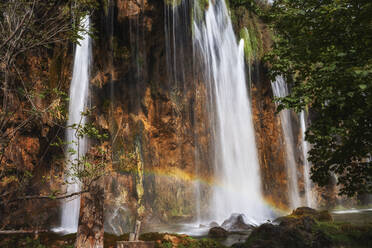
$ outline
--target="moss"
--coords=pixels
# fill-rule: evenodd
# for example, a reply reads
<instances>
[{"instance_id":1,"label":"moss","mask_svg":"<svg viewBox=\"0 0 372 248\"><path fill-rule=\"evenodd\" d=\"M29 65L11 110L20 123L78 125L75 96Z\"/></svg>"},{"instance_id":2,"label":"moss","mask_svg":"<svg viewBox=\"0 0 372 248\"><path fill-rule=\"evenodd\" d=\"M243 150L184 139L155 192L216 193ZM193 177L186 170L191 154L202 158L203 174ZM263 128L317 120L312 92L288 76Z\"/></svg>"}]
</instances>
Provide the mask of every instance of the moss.
<instances>
[{"instance_id":1,"label":"moss","mask_svg":"<svg viewBox=\"0 0 372 248\"><path fill-rule=\"evenodd\" d=\"M170 6L175 7L181 4L183 0L164 0L164 3L168 5L172 5Z\"/></svg>"},{"instance_id":2,"label":"moss","mask_svg":"<svg viewBox=\"0 0 372 248\"><path fill-rule=\"evenodd\" d=\"M14 234L0 235L0 247L7 248L21 247L26 248L38 248L55 247L68 248L73 247L76 239L76 234L61 235L54 233L40 233L38 237L33 234ZM63 245L60 244L63 243Z\"/></svg>"},{"instance_id":3,"label":"moss","mask_svg":"<svg viewBox=\"0 0 372 248\"><path fill-rule=\"evenodd\" d=\"M252 45L249 32L247 28L245 27L243 27L240 32L240 39L243 39L244 41L244 48L245 58L247 62L247 63L251 63L251 59L252 60L254 56L253 52Z\"/></svg>"},{"instance_id":4,"label":"moss","mask_svg":"<svg viewBox=\"0 0 372 248\"><path fill-rule=\"evenodd\" d=\"M137 216L142 217L145 211L144 203L143 199L144 193L144 186L143 182L144 178L144 166L142 152L142 145L141 141L143 129L143 124L142 121L139 125L141 130L139 131L139 135L137 135L135 143L135 147L136 159L137 162L136 167L135 180L136 184L137 202Z\"/></svg>"},{"instance_id":5,"label":"moss","mask_svg":"<svg viewBox=\"0 0 372 248\"><path fill-rule=\"evenodd\" d=\"M338 223L322 222L318 222L313 228L313 233L318 232L322 232L326 234L332 241L336 245L342 245L348 247L372 247L372 224L364 225L354 225L347 223Z\"/></svg>"},{"instance_id":6,"label":"moss","mask_svg":"<svg viewBox=\"0 0 372 248\"><path fill-rule=\"evenodd\" d=\"M145 233L140 235L139 239L143 241L156 241L155 248L168 248L176 247L172 240L175 240L178 248L223 248L224 246L213 240L205 238L199 240L193 238L189 236L176 234L162 233L153 232L151 233ZM119 236L114 235L110 234L105 234L104 241L105 239L105 247L115 247L117 241L124 241L128 240L129 236L130 235L126 234ZM171 237L171 240L168 238Z\"/></svg>"},{"instance_id":7,"label":"moss","mask_svg":"<svg viewBox=\"0 0 372 248\"><path fill-rule=\"evenodd\" d=\"M103 0L102 3L102 7L106 16L108 15L109 4L110 0Z\"/></svg>"},{"instance_id":8,"label":"moss","mask_svg":"<svg viewBox=\"0 0 372 248\"><path fill-rule=\"evenodd\" d=\"M113 234L105 233L104 236L104 247L116 247L116 242L119 241L128 241L129 239L129 233L124 234L119 236Z\"/></svg>"},{"instance_id":9,"label":"moss","mask_svg":"<svg viewBox=\"0 0 372 248\"><path fill-rule=\"evenodd\" d=\"M367 247L372 247L372 223L367 225L355 225L348 223L336 223L329 219L328 215L323 219L325 211L317 211L310 208L303 207L297 209L290 215L278 218L279 225L274 225L267 223L260 226L252 232L251 236L247 240L243 247L309 247ZM328 221L319 221L324 219Z\"/></svg>"},{"instance_id":10,"label":"moss","mask_svg":"<svg viewBox=\"0 0 372 248\"><path fill-rule=\"evenodd\" d=\"M34 235L27 234L0 235L0 247L9 248L19 247L28 248L43 248L50 247L71 248L73 247L76 239L76 234L70 234L62 236L55 233L41 233L37 239ZM174 247L173 241L168 240L166 236L174 238L177 242L179 248L221 248L225 247L213 240L209 239L200 239L202 240L195 239L189 236L183 235L163 233L155 233L146 233L140 235L139 239L143 241L156 241L156 248ZM105 233L104 236L104 247L116 247L116 241L129 241L129 233L118 236L113 234Z\"/></svg>"},{"instance_id":11,"label":"moss","mask_svg":"<svg viewBox=\"0 0 372 248\"><path fill-rule=\"evenodd\" d=\"M195 9L196 10L193 17L193 18L197 19L194 21L198 22L203 21L204 19L206 9L208 9L209 5L209 0L196 0L195 3L196 4ZM195 20L191 20L193 21Z\"/></svg>"},{"instance_id":12,"label":"moss","mask_svg":"<svg viewBox=\"0 0 372 248\"><path fill-rule=\"evenodd\" d=\"M209 0L197 0L197 3L200 10L205 11L209 6Z\"/></svg>"}]
</instances>

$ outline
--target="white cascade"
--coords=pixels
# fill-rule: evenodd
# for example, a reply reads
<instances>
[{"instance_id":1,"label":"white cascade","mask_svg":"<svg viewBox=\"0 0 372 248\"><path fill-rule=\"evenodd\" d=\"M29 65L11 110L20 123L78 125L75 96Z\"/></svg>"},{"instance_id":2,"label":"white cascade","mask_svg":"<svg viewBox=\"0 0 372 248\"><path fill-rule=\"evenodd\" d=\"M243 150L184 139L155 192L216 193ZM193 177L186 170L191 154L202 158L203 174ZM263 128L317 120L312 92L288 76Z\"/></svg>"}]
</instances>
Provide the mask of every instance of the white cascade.
<instances>
[{"instance_id":1,"label":"white cascade","mask_svg":"<svg viewBox=\"0 0 372 248\"><path fill-rule=\"evenodd\" d=\"M303 109L300 114L300 121L302 133L302 141L301 139L302 144L302 148L304 164L304 177L305 189L306 205L309 207L316 207L313 194L312 191L312 183L310 177L310 164L308 160L309 145L307 141L305 139L306 125L305 116L305 112Z\"/></svg>"},{"instance_id":2,"label":"white cascade","mask_svg":"<svg viewBox=\"0 0 372 248\"><path fill-rule=\"evenodd\" d=\"M294 152L295 146L295 142L293 134L292 124L291 119L291 113L289 109L285 109L280 112L280 117L286 150L286 158L287 174L289 183L288 188L289 197L291 208L298 208L301 204L301 200L299 192L298 182L297 169ZM277 76L276 81L272 82L272 87L273 93L275 97L284 97L288 95L288 90L287 85L285 81L282 76Z\"/></svg>"},{"instance_id":3,"label":"white cascade","mask_svg":"<svg viewBox=\"0 0 372 248\"><path fill-rule=\"evenodd\" d=\"M244 41L237 42L232 26L230 17L224 0L209 1L208 9L204 12L199 8L198 0L194 2L194 47L196 51L196 57L201 58L204 68L204 79L208 88L210 100L209 109L211 121L214 127L212 133L214 141L214 166L216 182L213 191L210 207L211 214L210 218L220 222L226 219L233 213L243 213L246 217L246 221L255 224L266 221L270 216L270 210L265 206L261 191L261 183L253 123L251 115L251 110L245 76L244 55Z\"/></svg>"},{"instance_id":4,"label":"white cascade","mask_svg":"<svg viewBox=\"0 0 372 248\"><path fill-rule=\"evenodd\" d=\"M74 60L73 75L70 87L69 98L69 112L67 125L78 124L85 125L86 118L81 113L85 111L87 106L88 93L89 89L89 72L91 61L91 41L89 33L85 32L81 34L83 38L76 47ZM61 218L61 225L59 229L66 233L77 232L80 206L80 197L74 197L76 198L66 200L63 204ZM79 156L83 156L87 150L87 141L84 137L79 140L79 145L77 145L77 140L74 129L68 128L67 130L66 139L68 144L67 150L72 149L79 152ZM80 185L70 175L66 179L69 183L67 187L67 193L69 194L80 191ZM90 22L89 17L85 17L82 23L84 30L89 30L90 26ZM66 161L74 161L78 158L78 154L66 154ZM71 164L68 164L67 170L72 170Z\"/></svg>"}]
</instances>

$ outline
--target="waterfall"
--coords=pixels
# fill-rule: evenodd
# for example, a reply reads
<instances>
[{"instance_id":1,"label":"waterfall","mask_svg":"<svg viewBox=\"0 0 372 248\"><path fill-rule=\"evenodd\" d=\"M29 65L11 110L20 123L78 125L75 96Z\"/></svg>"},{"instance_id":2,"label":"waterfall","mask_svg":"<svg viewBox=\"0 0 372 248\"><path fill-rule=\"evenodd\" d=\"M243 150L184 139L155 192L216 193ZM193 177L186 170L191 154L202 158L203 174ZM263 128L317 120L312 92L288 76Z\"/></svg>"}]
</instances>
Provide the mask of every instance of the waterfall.
<instances>
[{"instance_id":1,"label":"waterfall","mask_svg":"<svg viewBox=\"0 0 372 248\"><path fill-rule=\"evenodd\" d=\"M302 141L301 139L303 156L304 166L304 179L305 189L306 205L310 207L315 207L315 205L312 190L312 186L310 176L310 164L308 160L308 150L309 152L308 143L305 139L306 125L305 116L305 112L303 109L300 114L300 119L302 134Z\"/></svg>"},{"instance_id":2,"label":"waterfall","mask_svg":"<svg viewBox=\"0 0 372 248\"><path fill-rule=\"evenodd\" d=\"M204 12L200 5L200 1L195 1L194 8L193 28L194 32L194 46L197 51L196 56L201 59L204 69L204 80L208 88L209 102L211 106L207 106L210 113L209 117L214 127L212 133L214 144L214 168L216 181L213 187L213 194L210 206L211 218L218 221L223 221L233 213L243 213L251 223L256 224L267 220L270 214L268 208L265 207L261 191L260 175L251 110L245 76L244 55L244 42L242 41L238 44L232 26L231 20L224 0L209 1L208 9Z\"/></svg>"},{"instance_id":3,"label":"waterfall","mask_svg":"<svg viewBox=\"0 0 372 248\"><path fill-rule=\"evenodd\" d=\"M189 41L188 39L189 29L189 22L190 18L189 13L189 5L188 0L168 0L164 2L164 25L165 37L166 65L168 80L172 89L183 88L183 84L185 81L185 47Z\"/></svg>"},{"instance_id":4,"label":"waterfall","mask_svg":"<svg viewBox=\"0 0 372 248\"><path fill-rule=\"evenodd\" d=\"M192 63L192 59L185 52L191 50L190 43L191 32L190 21L190 0L168 0L164 2L164 20L165 42L165 47L166 67L168 82L167 82L174 100L179 101L177 102L183 101L187 93L185 89L187 88L187 74L194 69L190 67L189 59ZM202 206L201 201L201 183L199 179L196 179L193 184L195 196L195 219L198 224L201 218L201 210ZM195 169L194 174L198 178L200 173L197 161L200 159L197 148L195 148L194 159ZM197 147L197 134L194 131L194 137L195 147ZM177 144L180 145L181 141L176 139ZM196 122L195 117L194 122Z\"/></svg>"},{"instance_id":5,"label":"waterfall","mask_svg":"<svg viewBox=\"0 0 372 248\"><path fill-rule=\"evenodd\" d=\"M295 208L301 206L301 201L299 193L297 172L297 168L296 164L294 151L295 147L295 142L293 134L292 124L291 119L291 113L289 109L285 109L280 112L280 117L281 123L286 149L286 157L287 173L289 181L288 185L288 189L291 208ZM272 87L273 93L275 97L284 97L288 95L288 90L287 85L282 76L277 76L276 81L272 82Z\"/></svg>"},{"instance_id":6,"label":"waterfall","mask_svg":"<svg viewBox=\"0 0 372 248\"><path fill-rule=\"evenodd\" d=\"M84 112L87 105L89 78L89 72L91 57L91 43L89 35L85 32L81 33L82 39L76 47L74 60L73 75L70 88L69 97L69 112L67 125L69 125L81 123L81 125L85 125L85 117L80 114ZM63 204L61 218L61 229L65 232L71 233L77 231L80 206L80 197L74 197L76 198L66 200ZM78 151L80 156L82 156L86 153L87 147L87 141L84 137L80 139L78 147L75 135L75 130L68 127L66 136L67 144L67 151L71 149ZM66 179L69 183L67 187L67 194L71 194L80 190L80 185L69 175ZM88 31L90 27L90 21L88 16L82 21L83 28ZM74 161L78 158L78 154L67 154L66 161ZM72 170L71 164L68 164L67 170Z\"/></svg>"}]
</instances>

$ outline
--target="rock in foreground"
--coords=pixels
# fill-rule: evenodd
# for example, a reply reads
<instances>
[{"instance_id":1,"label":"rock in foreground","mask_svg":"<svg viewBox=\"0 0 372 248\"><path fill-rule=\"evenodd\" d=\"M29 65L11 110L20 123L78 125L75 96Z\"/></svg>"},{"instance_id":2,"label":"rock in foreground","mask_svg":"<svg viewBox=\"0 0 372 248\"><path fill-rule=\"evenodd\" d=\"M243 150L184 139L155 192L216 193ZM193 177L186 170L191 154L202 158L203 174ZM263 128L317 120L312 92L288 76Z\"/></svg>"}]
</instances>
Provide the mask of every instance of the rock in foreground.
<instances>
[{"instance_id":1,"label":"rock in foreground","mask_svg":"<svg viewBox=\"0 0 372 248\"><path fill-rule=\"evenodd\" d=\"M224 238L228 236L229 232L224 229L221 227L212 227L209 231L208 236L212 238Z\"/></svg>"},{"instance_id":2,"label":"rock in foreground","mask_svg":"<svg viewBox=\"0 0 372 248\"><path fill-rule=\"evenodd\" d=\"M229 218L222 223L221 227L228 231L233 232L240 231L244 231L249 230L253 228L253 225L247 224L245 220L245 216L242 214L232 214Z\"/></svg>"},{"instance_id":3,"label":"rock in foreground","mask_svg":"<svg viewBox=\"0 0 372 248\"><path fill-rule=\"evenodd\" d=\"M239 244L232 246L235 248L254 248L315 248L321 248L356 247L363 248L372 247L372 224L362 226L358 226L342 223L334 223L331 216L328 211L319 211L309 208L298 208L290 215L278 218L275 222L280 223L276 225L265 223L254 230L251 235L244 244Z\"/></svg>"}]
</instances>

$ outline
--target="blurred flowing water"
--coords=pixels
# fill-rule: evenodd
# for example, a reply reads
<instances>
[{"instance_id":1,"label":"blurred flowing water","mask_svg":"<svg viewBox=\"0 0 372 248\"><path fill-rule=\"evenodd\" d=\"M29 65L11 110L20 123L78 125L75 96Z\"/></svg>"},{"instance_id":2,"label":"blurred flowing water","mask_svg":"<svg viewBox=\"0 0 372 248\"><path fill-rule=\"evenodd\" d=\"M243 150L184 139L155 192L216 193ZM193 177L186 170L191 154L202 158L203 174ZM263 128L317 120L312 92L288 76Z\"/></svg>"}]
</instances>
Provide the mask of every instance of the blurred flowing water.
<instances>
[{"instance_id":1,"label":"blurred flowing water","mask_svg":"<svg viewBox=\"0 0 372 248\"><path fill-rule=\"evenodd\" d=\"M233 29L230 17L224 0L210 1L207 10L201 9L198 0L194 2L193 26L194 36L194 47L204 67L204 80L207 86L209 94L209 102L210 118L213 128L212 133L214 145L214 170L216 183L213 187L213 194L210 206L210 219L221 222L229 217L233 213L244 213L249 223L256 224L266 221L270 214L269 209L265 206L261 191L261 183L259 167L251 109L246 82L246 75L244 63L244 41L237 42Z\"/></svg>"},{"instance_id":2,"label":"blurred flowing water","mask_svg":"<svg viewBox=\"0 0 372 248\"><path fill-rule=\"evenodd\" d=\"M291 113L289 109L285 109L280 112L280 117L284 140L286 148L286 159L288 182L288 190L291 208L298 208L301 204L301 200L299 192L297 171L297 167L295 159L295 143L291 119ZM277 76L276 81L272 82L272 87L273 93L275 97L284 97L288 95L288 90L287 85L285 81L282 76Z\"/></svg>"},{"instance_id":3,"label":"blurred flowing water","mask_svg":"<svg viewBox=\"0 0 372 248\"><path fill-rule=\"evenodd\" d=\"M89 35L86 31L80 34L83 38L76 47L74 60L73 75L70 88L69 99L69 112L67 125L70 126L76 124L84 125L86 121L86 117L80 114L86 110L88 97L89 85L89 72L91 61L91 40ZM76 162L79 156L84 156L87 150L87 142L86 138L80 138L79 142L75 135L76 130L68 127L66 136L67 146L67 151L72 149L77 152L74 154L68 153L66 156L68 175L66 179L69 183L67 186L67 194L78 192L80 189L79 183L69 174L73 173L73 169L69 161ZM66 200L62 205L61 222L60 231L68 233L77 232L80 206L80 197L75 197ZM85 30L89 30L90 26L90 21L89 17L85 17L82 24Z\"/></svg>"},{"instance_id":4,"label":"blurred flowing water","mask_svg":"<svg viewBox=\"0 0 372 248\"><path fill-rule=\"evenodd\" d=\"M310 163L308 160L309 145L307 141L305 140L306 126L306 115L305 110L302 110L300 114L300 121L302 133L302 137L301 140L303 156L304 166L304 174L305 192L306 204L308 207L312 207L315 208L316 206L313 193L312 190L312 183L310 177Z\"/></svg>"}]
</instances>

